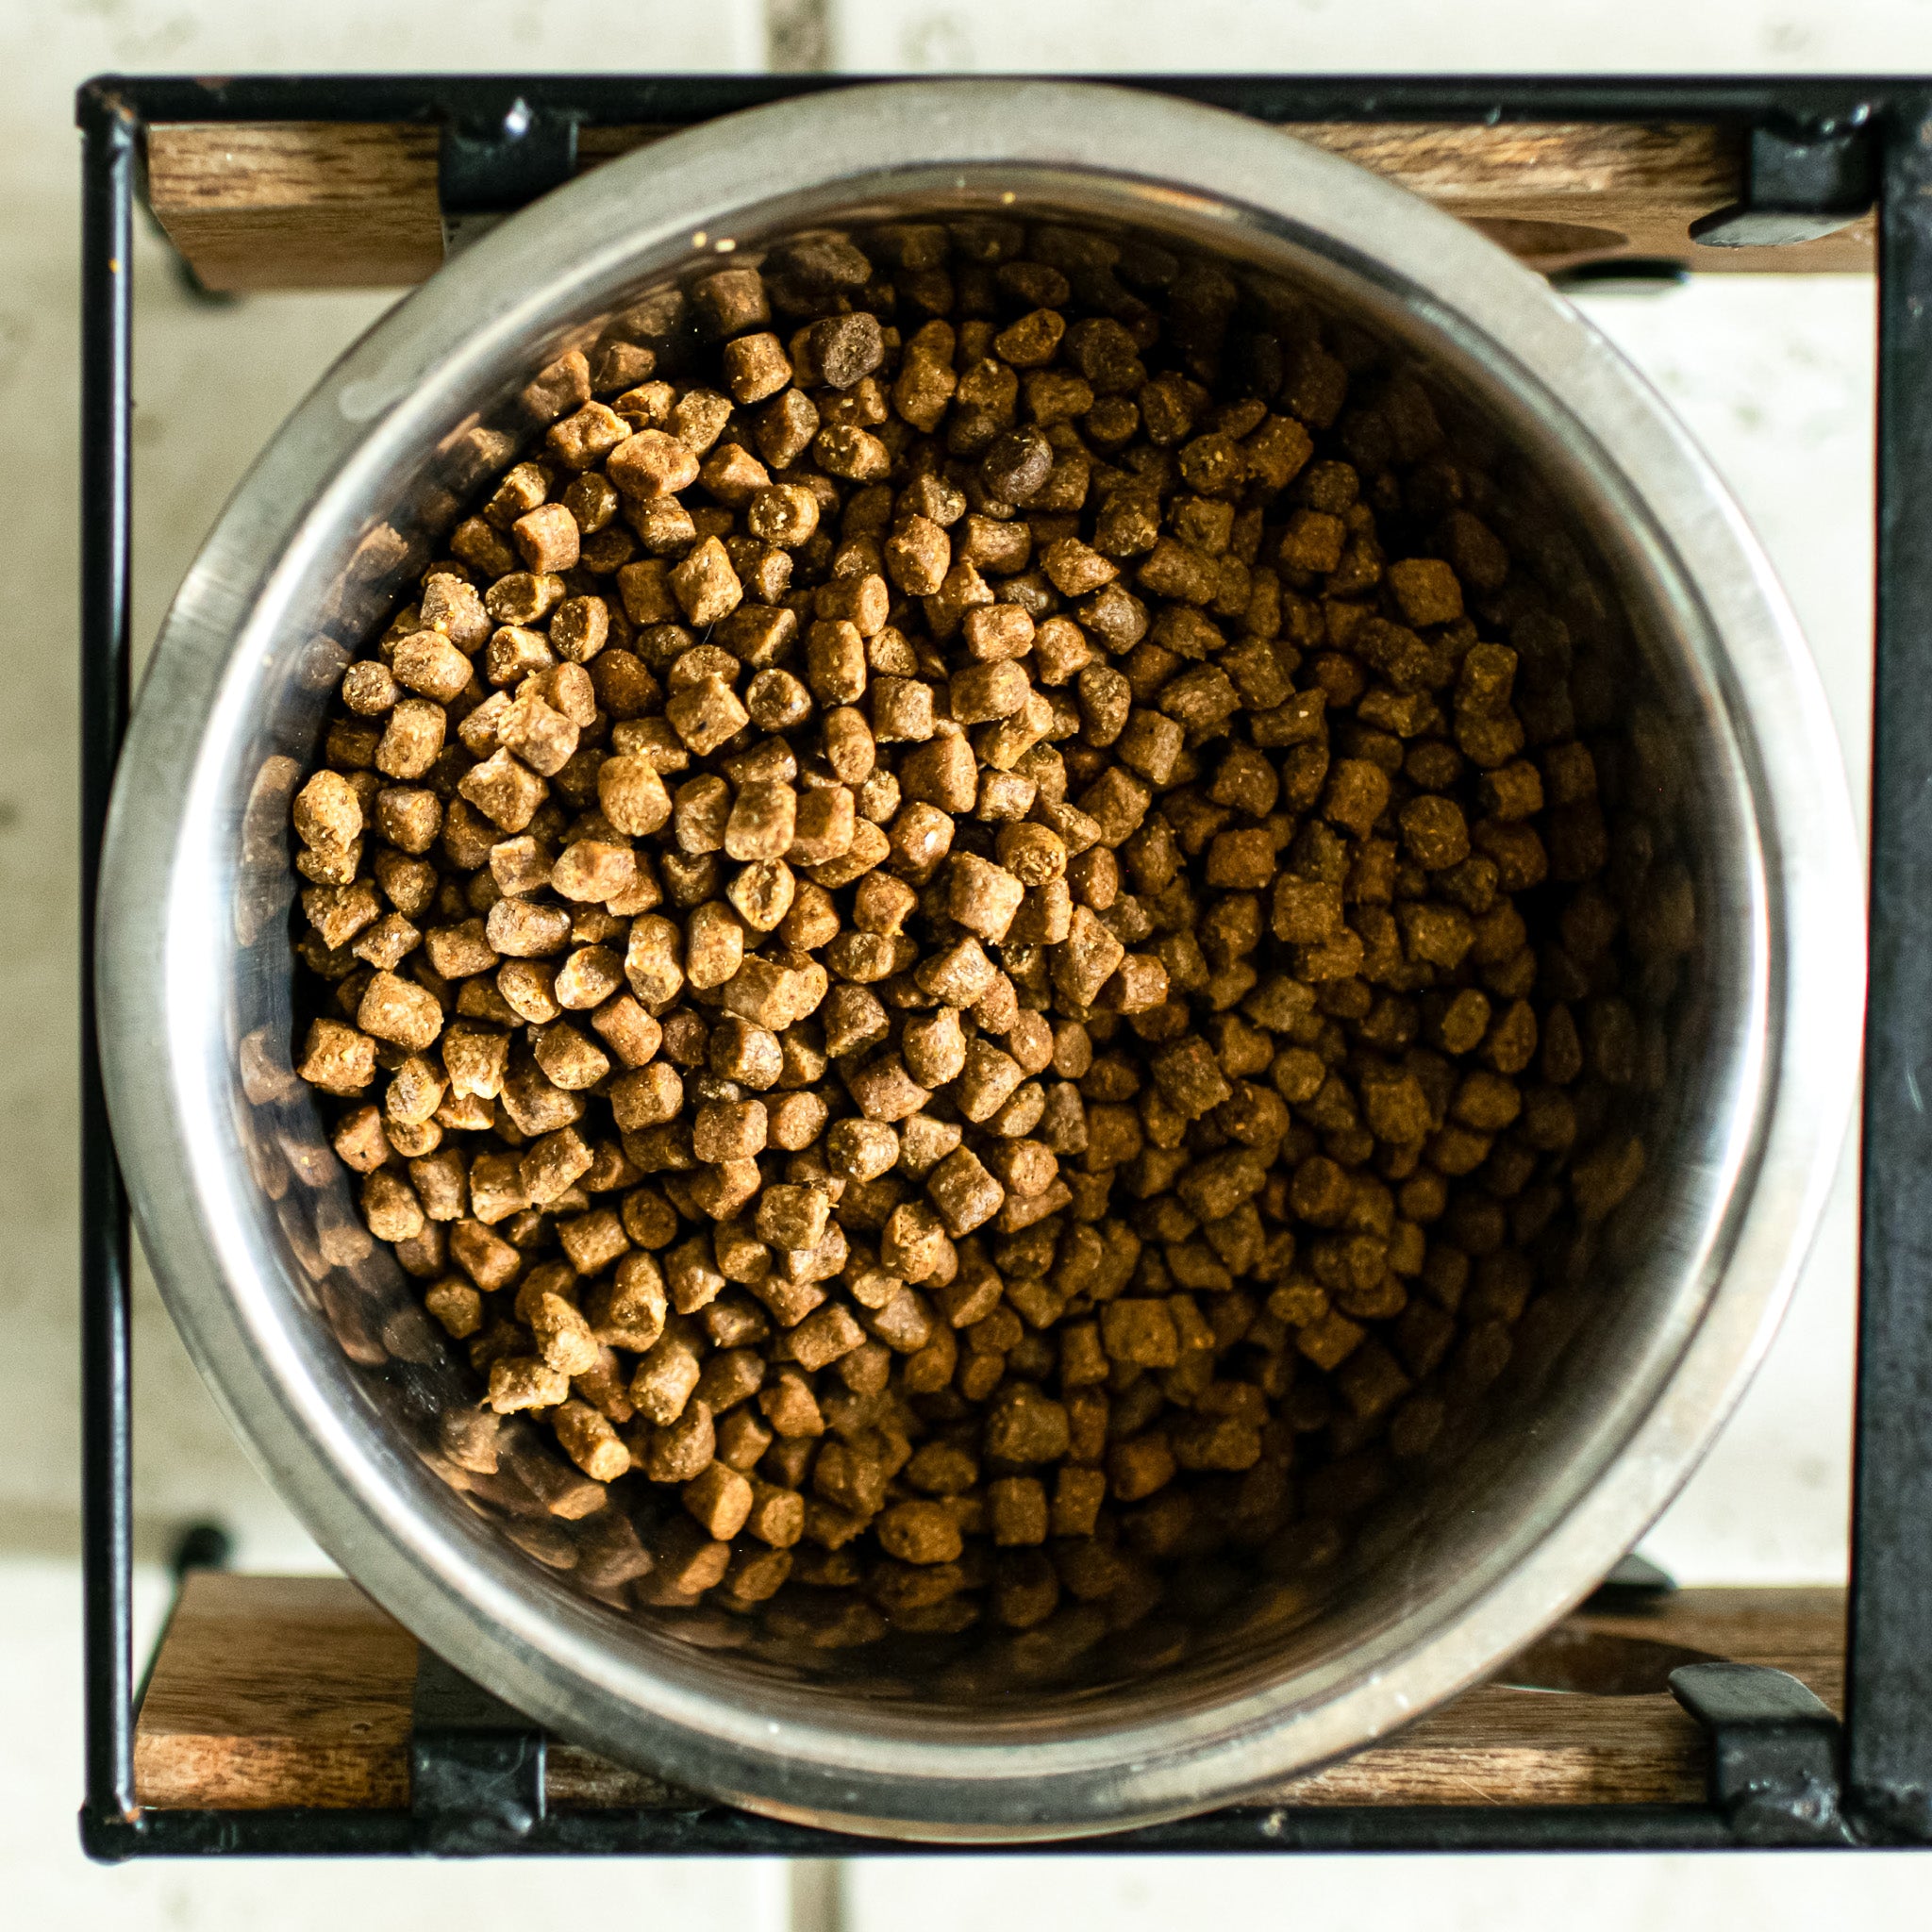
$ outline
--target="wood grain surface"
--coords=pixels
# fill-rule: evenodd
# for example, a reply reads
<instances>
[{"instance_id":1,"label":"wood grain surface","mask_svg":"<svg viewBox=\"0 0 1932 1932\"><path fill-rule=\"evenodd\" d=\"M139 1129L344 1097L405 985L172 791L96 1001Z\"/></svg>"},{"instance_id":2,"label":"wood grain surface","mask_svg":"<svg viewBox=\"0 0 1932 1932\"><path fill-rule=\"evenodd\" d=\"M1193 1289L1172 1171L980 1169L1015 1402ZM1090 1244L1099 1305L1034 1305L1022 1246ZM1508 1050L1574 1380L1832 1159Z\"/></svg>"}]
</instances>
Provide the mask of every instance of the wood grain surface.
<instances>
[{"instance_id":1,"label":"wood grain surface","mask_svg":"<svg viewBox=\"0 0 1932 1932\"><path fill-rule=\"evenodd\" d=\"M158 1807L395 1807L408 1803L408 1745L416 1648L413 1639L343 1578L287 1578L197 1573L190 1575L168 1629L137 1724L136 1767L141 1803ZM1263 1794L1263 1805L1553 1804L1696 1801L1704 1792L1706 1755L1700 1732L1664 1690L1611 1697L1488 1684L1352 1758ZM1629 1638L1790 1669L1836 1709L1840 1694L1845 1603L1841 1590L1687 1590L1649 1612L1570 1619L1561 1641ZM548 1753L548 1800L558 1807L690 1806L687 1793L559 1742Z\"/></svg>"},{"instance_id":2,"label":"wood grain surface","mask_svg":"<svg viewBox=\"0 0 1932 1932\"><path fill-rule=\"evenodd\" d=\"M1699 125L1527 124L1498 126L1351 123L1293 125L1283 130L1396 180L1478 226L1521 258L1544 270L1623 257L1668 258L1714 271L1870 270L1874 226L1870 215L1833 237L1778 249L1709 249L1690 242L1690 222L1737 200L1743 170L1738 135ZM424 124L159 123L146 129L149 205L206 285L231 291L403 285L425 279L443 258L437 194L438 130ZM670 128L634 125L583 128L579 141L580 173L664 136Z\"/></svg>"}]
</instances>

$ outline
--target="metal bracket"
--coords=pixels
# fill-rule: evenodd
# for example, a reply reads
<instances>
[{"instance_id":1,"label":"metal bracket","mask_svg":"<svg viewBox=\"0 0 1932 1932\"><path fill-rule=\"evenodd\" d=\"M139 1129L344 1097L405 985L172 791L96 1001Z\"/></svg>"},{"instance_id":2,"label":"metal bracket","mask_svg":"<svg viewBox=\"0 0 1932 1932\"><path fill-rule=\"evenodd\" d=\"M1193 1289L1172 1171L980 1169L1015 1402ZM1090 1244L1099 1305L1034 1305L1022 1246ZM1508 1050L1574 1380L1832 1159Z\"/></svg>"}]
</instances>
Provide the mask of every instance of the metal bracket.
<instances>
[{"instance_id":1,"label":"metal bracket","mask_svg":"<svg viewBox=\"0 0 1932 1932\"><path fill-rule=\"evenodd\" d=\"M1583 1614L1624 1615L1651 1610L1678 1589L1675 1580L1665 1570L1634 1552L1620 1560L1580 1607Z\"/></svg>"},{"instance_id":2,"label":"metal bracket","mask_svg":"<svg viewBox=\"0 0 1932 1932\"><path fill-rule=\"evenodd\" d=\"M1689 228L1691 239L1703 245L1719 247L1778 246L1814 240L1844 228L1874 207L1876 167L1862 108L1839 122L1787 131L1767 125L1751 128L1747 151L1743 195L1739 203L1698 219Z\"/></svg>"},{"instance_id":3,"label":"metal bracket","mask_svg":"<svg viewBox=\"0 0 1932 1932\"><path fill-rule=\"evenodd\" d=\"M446 257L474 242L508 214L571 179L576 171L577 129L576 116L553 109L535 109L518 93L500 113L485 117L456 115L443 123L439 160L439 195Z\"/></svg>"},{"instance_id":4,"label":"metal bracket","mask_svg":"<svg viewBox=\"0 0 1932 1932\"><path fill-rule=\"evenodd\" d=\"M177 1588L191 1572L198 1570L226 1571L233 1557L233 1538L225 1526L214 1521L197 1521L186 1526L177 1538L171 1559L171 1566Z\"/></svg>"},{"instance_id":5,"label":"metal bracket","mask_svg":"<svg viewBox=\"0 0 1932 1932\"><path fill-rule=\"evenodd\" d=\"M425 1647L419 1650L410 1753L412 1835L417 1850L441 1857L481 1857L520 1850L543 1820L546 1738L541 1728L465 1677Z\"/></svg>"},{"instance_id":6,"label":"metal bracket","mask_svg":"<svg viewBox=\"0 0 1932 1932\"><path fill-rule=\"evenodd\" d=\"M1740 1843L1761 1846L1846 1844L1856 1842L1840 1810L1840 1724L1827 1707L1792 1674L1767 1666L1724 1662L1687 1664L1671 1673L1669 1686L1675 1698L1709 1735L1711 1754L1708 1795Z\"/></svg>"}]
</instances>

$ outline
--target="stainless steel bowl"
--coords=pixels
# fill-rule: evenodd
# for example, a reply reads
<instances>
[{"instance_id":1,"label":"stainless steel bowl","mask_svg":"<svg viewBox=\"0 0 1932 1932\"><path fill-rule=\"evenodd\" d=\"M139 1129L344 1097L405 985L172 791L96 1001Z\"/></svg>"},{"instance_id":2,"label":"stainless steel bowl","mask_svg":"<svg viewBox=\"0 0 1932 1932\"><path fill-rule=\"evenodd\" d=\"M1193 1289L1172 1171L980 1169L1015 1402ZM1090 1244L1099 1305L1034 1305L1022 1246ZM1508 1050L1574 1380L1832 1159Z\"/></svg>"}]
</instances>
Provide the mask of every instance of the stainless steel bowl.
<instances>
[{"instance_id":1,"label":"stainless steel bowl","mask_svg":"<svg viewBox=\"0 0 1932 1932\"><path fill-rule=\"evenodd\" d=\"M1052 83L941 82L852 88L731 117L608 165L506 224L400 306L334 368L265 451L188 575L154 655L120 769L101 895L103 1042L116 1134L145 1246L187 1342L252 1450L323 1545L388 1608L452 1662L570 1738L775 1815L888 1836L1007 1840L1091 1832L1223 1803L1378 1738L1485 1674L1582 1596L1657 1516L1707 1444L1765 1346L1815 1224L1847 1118L1857 1062L1863 955L1858 849L1822 691L1762 556L1706 461L1647 388L1546 284L1462 225L1368 174L1236 116L1121 89ZM1699 937L1655 1024L1648 1174L1489 1412L1482 1440L1370 1514L1331 1579L1234 1590L1179 1659L1074 1689L1050 1683L971 1695L954 1680L782 1667L698 1624L623 1611L575 1587L541 1526L504 1522L441 1476L423 1422L449 1371L393 1265L363 1236L306 1092L289 1075L286 802L339 671L517 427L515 394L536 371L641 297L803 228L967 211L1055 217L1216 258L1251 285L1314 302L1420 375L1464 434L1486 439L1539 571L1617 684L1634 810L1681 857Z\"/></svg>"}]
</instances>

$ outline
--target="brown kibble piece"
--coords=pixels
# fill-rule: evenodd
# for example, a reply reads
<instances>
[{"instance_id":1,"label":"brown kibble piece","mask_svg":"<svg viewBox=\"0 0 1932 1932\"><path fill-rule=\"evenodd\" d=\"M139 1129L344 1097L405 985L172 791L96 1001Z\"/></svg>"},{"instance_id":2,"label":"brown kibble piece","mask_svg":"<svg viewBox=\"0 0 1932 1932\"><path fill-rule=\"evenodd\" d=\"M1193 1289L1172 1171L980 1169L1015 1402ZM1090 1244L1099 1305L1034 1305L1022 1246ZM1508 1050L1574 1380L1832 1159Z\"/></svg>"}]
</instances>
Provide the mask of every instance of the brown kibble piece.
<instances>
[{"instance_id":1,"label":"brown kibble piece","mask_svg":"<svg viewBox=\"0 0 1932 1932\"><path fill-rule=\"evenodd\" d=\"M669 580L689 623L699 628L713 624L738 607L742 595L741 585L720 539L711 536L669 573Z\"/></svg>"},{"instance_id":2,"label":"brown kibble piece","mask_svg":"<svg viewBox=\"0 0 1932 1932\"><path fill-rule=\"evenodd\" d=\"M1004 939L1025 891L1023 883L1008 871L969 854L958 854L950 860L948 908L952 919L983 940L996 942Z\"/></svg>"},{"instance_id":3,"label":"brown kibble piece","mask_svg":"<svg viewBox=\"0 0 1932 1932\"><path fill-rule=\"evenodd\" d=\"M1005 1198L1005 1189L971 1150L960 1146L940 1162L927 1180L926 1191L943 1219L948 1233L956 1239L987 1223L997 1213Z\"/></svg>"},{"instance_id":4,"label":"brown kibble piece","mask_svg":"<svg viewBox=\"0 0 1932 1932\"><path fill-rule=\"evenodd\" d=\"M1005 1547L1038 1545L1046 1542L1050 1522L1046 1490L1038 1477L1000 1477L988 1486L988 1507L994 1544Z\"/></svg>"},{"instance_id":5,"label":"brown kibble piece","mask_svg":"<svg viewBox=\"0 0 1932 1932\"><path fill-rule=\"evenodd\" d=\"M724 845L726 855L739 861L781 859L792 848L799 797L789 784L774 781L755 781L742 786L734 800L724 832Z\"/></svg>"},{"instance_id":6,"label":"brown kibble piece","mask_svg":"<svg viewBox=\"0 0 1932 1932\"><path fill-rule=\"evenodd\" d=\"M594 1336L581 1312L558 1293L542 1293L529 1311L529 1324L542 1358L552 1367L568 1375L581 1374L595 1367L600 1358Z\"/></svg>"},{"instance_id":7,"label":"brown kibble piece","mask_svg":"<svg viewBox=\"0 0 1932 1932\"><path fill-rule=\"evenodd\" d=\"M725 344L721 356L725 382L736 401L747 405L761 401L782 390L791 378L793 369L777 336L768 331L740 337Z\"/></svg>"},{"instance_id":8,"label":"brown kibble piece","mask_svg":"<svg viewBox=\"0 0 1932 1932\"><path fill-rule=\"evenodd\" d=\"M949 692L953 717L964 724L1005 719L1021 710L1030 692L1030 682L1024 668L1014 660L973 664L954 673Z\"/></svg>"},{"instance_id":9,"label":"brown kibble piece","mask_svg":"<svg viewBox=\"0 0 1932 1932\"><path fill-rule=\"evenodd\" d=\"M750 717L727 681L719 675L709 675L672 698L665 708L665 715L688 749L698 757L706 757L745 727Z\"/></svg>"},{"instance_id":10,"label":"brown kibble piece","mask_svg":"<svg viewBox=\"0 0 1932 1932\"><path fill-rule=\"evenodd\" d=\"M954 1515L938 1502L908 1501L894 1505L880 1515L876 1527L880 1542L887 1554L906 1562L924 1566L957 1561L962 1547L961 1533Z\"/></svg>"},{"instance_id":11,"label":"brown kibble piece","mask_svg":"<svg viewBox=\"0 0 1932 1932\"><path fill-rule=\"evenodd\" d=\"M1405 846L1416 863L1428 871L1441 871L1460 864L1470 854L1468 828L1461 808L1451 799L1424 793L1403 806L1399 816Z\"/></svg>"},{"instance_id":12,"label":"brown kibble piece","mask_svg":"<svg viewBox=\"0 0 1932 1932\"><path fill-rule=\"evenodd\" d=\"M375 1042L370 1036L338 1021L323 1018L311 1023L306 1041L304 1056L297 1072L304 1080L326 1092L348 1097L360 1092L372 1083L375 1071Z\"/></svg>"},{"instance_id":13,"label":"brown kibble piece","mask_svg":"<svg viewBox=\"0 0 1932 1932\"><path fill-rule=\"evenodd\" d=\"M515 521L510 532L526 568L533 573L558 574L575 568L578 562L581 532L571 511L561 503L549 503L533 509Z\"/></svg>"},{"instance_id":14,"label":"brown kibble piece","mask_svg":"<svg viewBox=\"0 0 1932 1932\"><path fill-rule=\"evenodd\" d=\"M1024 1466L1056 1462L1067 1454L1070 1441L1067 1409L1031 1385L1023 1382L1008 1384L989 1412L983 1435L985 1454L996 1461Z\"/></svg>"},{"instance_id":15,"label":"brown kibble piece","mask_svg":"<svg viewBox=\"0 0 1932 1932\"><path fill-rule=\"evenodd\" d=\"M1101 1310L1101 1335L1108 1359L1145 1368L1172 1368L1179 1358L1179 1341L1173 1317L1164 1302L1157 1300L1124 1300L1106 1304Z\"/></svg>"},{"instance_id":16,"label":"brown kibble piece","mask_svg":"<svg viewBox=\"0 0 1932 1932\"><path fill-rule=\"evenodd\" d=\"M425 698L409 698L399 701L391 711L374 758L375 768L386 776L401 781L422 778L429 771L443 747L447 720L442 705Z\"/></svg>"},{"instance_id":17,"label":"brown kibble piece","mask_svg":"<svg viewBox=\"0 0 1932 1932\"><path fill-rule=\"evenodd\" d=\"M312 847L345 849L360 837L365 820L358 793L341 773L323 769L308 778L296 795L292 813L295 829L304 841Z\"/></svg>"},{"instance_id":18,"label":"brown kibble piece","mask_svg":"<svg viewBox=\"0 0 1932 1932\"><path fill-rule=\"evenodd\" d=\"M700 460L685 443L657 428L645 428L628 438L609 454L606 466L611 480L628 496L646 500L675 494L696 481Z\"/></svg>"},{"instance_id":19,"label":"brown kibble piece","mask_svg":"<svg viewBox=\"0 0 1932 1932\"><path fill-rule=\"evenodd\" d=\"M561 1404L552 1421L559 1442L575 1465L594 1482L610 1483L630 1471L631 1457L608 1419L585 1402L574 1400Z\"/></svg>"},{"instance_id":20,"label":"brown kibble piece","mask_svg":"<svg viewBox=\"0 0 1932 1932\"><path fill-rule=\"evenodd\" d=\"M768 1187L759 1197L756 1224L760 1238L780 1248L802 1250L814 1247L824 1236L830 1210L829 1197L817 1190L800 1186Z\"/></svg>"},{"instance_id":21,"label":"brown kibble piece","mask_svg":"<svg viewBox=\"0 0 1932 1932\"><path fill-rule=\"evenodd\" d=\"M445 706L463 691L473 674L469 658L439 632L422 631L405 638L396 644L390 667L397 684Z\"/></svg>"},{"instance_id":22,"label":"brown kibble piece","mask_svg":"<svg viewBox=\"0 0 1932 1932\"><path fill-rule=\"evenodd\" d=\"M1413 558L1396 561L1388 567L1388 580L1407 625L1421 626L1451 623L1464 614L1460 586L1450 564L1435 558Z\"/></svg>"},{"instance_id":23,"label":"brown kibble piece","mask_svg":"<svg viewBox=\"0 0 1932 1932\"><path fill-rule=\"evenodd\" d=\"M687 1511L719 1542L728 1541L743 1528L754 1504L754 1493L749 1479L722 1462L713 1462L681 1490L681 1499Z\"/></svg>"},{"instance_id":24,"label":"brown kibble piece","mask_svg":"<svg viewBox=\"0 0 1932 1932\"><path fill-rule=\"evenodd\" d=\"M1389 800L1390 790L1388 775L1376 765L1365 760L1348 759L1334 764L1320 806L1324 816L1365 839Z\"/></svg>"},{"instance_id":25,"label":"brown kibble piece","mask_svg":"<svg viewBox=\"0 0 1932 1932\"><path fill-rule=\"evenodd\" d=\"M569 1375L539 1357L504 1357L491 1364L489 1373L489 1402L495 1413L504 1414L525 1409L555 1407L568 1397L570 1386Z\"/></svg>"},{"instance_id":26,"label":"brown kibble piece","mask_svg":"<svg viewBox=\"0 0 1932 1932\"><path fill-rule=\"evenodd\" d=\"M377 972L371 980L358 1008L356 1021L364 1032L416 1053L432 1045L442 1026L442 1010L433 995L425 989L387 972Z\"/></svg>"}]
</instances>

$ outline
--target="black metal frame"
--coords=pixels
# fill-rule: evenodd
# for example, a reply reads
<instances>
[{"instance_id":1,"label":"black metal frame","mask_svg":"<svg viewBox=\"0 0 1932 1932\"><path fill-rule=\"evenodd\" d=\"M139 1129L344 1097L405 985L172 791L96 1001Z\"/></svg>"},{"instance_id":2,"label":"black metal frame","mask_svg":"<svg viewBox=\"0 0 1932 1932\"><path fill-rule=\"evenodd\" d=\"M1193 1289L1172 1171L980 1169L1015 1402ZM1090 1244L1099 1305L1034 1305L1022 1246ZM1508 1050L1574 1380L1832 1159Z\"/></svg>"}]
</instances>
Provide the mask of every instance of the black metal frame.
<instances>
[{"instance_id":1,"label":"black metal frame","mask_svg":"<svg viewBox=\"0 0 1932 1932\"><path fill-rule=\"evenodd\" d=\"M1711 1795L1703 1806L1241 1808L1081 1842L1079 1849L1142 1852L1666 1849L1932 1841L1932 1126L1916 1074L1932 1079L1932 683L1924 662L1932 622L1932 80L1732 78L1272 78L1169 76L1127 81L1270 121L1674 122L1722 124L1744 137L1749 163L1744 201L1698 225L1710 245L1800 240L1840 225L1874 191L1879 210L1878 577L1856 1495L1846 1717L1842 1732L1796 1683L1774 1672L1673 1684L1712 1737ZM127 716L133 214L145 125L158 121L410 121L442 127L442 205L451 225L519 205L569 174L579 125L689 124L853 77L372 76L101 79L83 87L82 705L82 1339L87 1789L81 1838L92 1857L540 1854L834 1857L914 1850L779 1824L724 1807L544 1813L541 1733L429 1658L418 1680L409 1810L141 1810L134 1800L128 1211L108 1123L93 1026L93 899L108 791Z\"/></svg>"}]
</instances>

